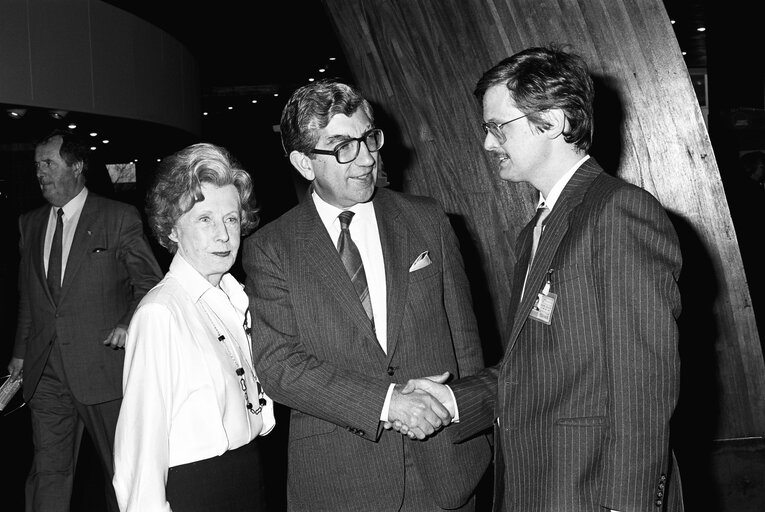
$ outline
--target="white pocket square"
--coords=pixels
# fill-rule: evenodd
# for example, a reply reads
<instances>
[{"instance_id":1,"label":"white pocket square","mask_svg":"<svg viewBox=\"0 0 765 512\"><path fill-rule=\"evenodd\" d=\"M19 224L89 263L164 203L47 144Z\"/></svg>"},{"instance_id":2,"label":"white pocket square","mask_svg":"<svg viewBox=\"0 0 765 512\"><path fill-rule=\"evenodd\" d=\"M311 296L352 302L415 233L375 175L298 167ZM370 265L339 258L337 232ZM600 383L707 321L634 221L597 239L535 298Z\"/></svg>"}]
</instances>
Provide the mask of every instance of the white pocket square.
<instances>
[{"instance_id":1,"label":"white pocket square","mask_svg":"<svg viewBox=\"0 0 765 512\"><path fill-rule=\"evenodd\" d=\"M418 256L410 267L408 272L413 272L421 269L431 264L431 261L429 257L429 251L425 251Z\"/></svg>"}]
</instances>

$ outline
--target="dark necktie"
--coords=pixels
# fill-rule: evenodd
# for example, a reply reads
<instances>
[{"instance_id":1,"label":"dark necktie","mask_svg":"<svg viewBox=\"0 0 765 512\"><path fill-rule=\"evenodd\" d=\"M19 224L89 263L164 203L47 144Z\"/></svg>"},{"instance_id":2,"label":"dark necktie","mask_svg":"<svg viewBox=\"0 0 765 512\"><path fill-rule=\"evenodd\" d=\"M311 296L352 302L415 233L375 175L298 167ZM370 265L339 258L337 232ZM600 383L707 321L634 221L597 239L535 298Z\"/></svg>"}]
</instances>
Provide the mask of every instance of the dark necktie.
<instances>
[{"instance_id":1,"label":"dark necktie","mask_svg":"<svg viewBox=\"0 0 765 512\"><path fill-rule=\"evenodd\" d=\"M374 321L370 296L365 272L360 254L356 245L353 241L349 229L349 225L354 215L353 211L344 211L338 216L341 227L341 231L337 245L337 249L348 274L349 275L368 317L374 326Z\"/></svg>"},{"instance_id":2,"label":"dark necktie","mask_svg":"<svg viewBox=\"0 0 765 512\"><path fill-rule=\"evenodd\" d=\"M59 208L57 214L57 220L53 238L48 262L47 283L55 304L58 304L61 289L62 253L63 225L63 209Z\"/></svg>"}]
</instances>

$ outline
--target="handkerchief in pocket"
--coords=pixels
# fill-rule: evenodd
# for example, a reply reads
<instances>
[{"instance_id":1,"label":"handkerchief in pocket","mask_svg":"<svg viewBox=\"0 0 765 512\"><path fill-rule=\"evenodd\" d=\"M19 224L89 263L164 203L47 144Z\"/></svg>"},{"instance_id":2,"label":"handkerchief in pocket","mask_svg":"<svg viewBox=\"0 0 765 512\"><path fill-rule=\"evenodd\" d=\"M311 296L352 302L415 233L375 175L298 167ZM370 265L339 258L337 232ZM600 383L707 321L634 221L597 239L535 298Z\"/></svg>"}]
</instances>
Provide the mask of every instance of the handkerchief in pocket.
<instances>
[{"instance_id":1,"label":"handkerchief in pocket","mask_svg":"<svg viewBox=\"0 0 765 512\"><path fill-rule=\"evenodd\" d=\"M432 263L429 257L429 251L425 251L418 256L410 267L408 272L413 272L421 269L426 267Z\"/></svg>"}]
</instances>

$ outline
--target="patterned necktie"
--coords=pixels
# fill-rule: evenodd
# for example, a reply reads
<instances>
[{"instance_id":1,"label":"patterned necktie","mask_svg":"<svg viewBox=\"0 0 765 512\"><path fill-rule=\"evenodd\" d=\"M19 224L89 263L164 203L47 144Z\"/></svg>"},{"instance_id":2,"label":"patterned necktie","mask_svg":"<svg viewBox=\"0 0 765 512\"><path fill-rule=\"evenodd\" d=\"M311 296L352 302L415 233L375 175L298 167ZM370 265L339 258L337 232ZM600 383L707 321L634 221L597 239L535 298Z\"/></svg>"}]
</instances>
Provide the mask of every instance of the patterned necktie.
<instances>
[{"instance_id":1,"label":"patterned necktie","mask_svg":"<svg viewBox=\"0 0 765 512\"><path fill-rule=\"evenodd\" d=\"M533 261L539 242L543 229L543 224L547 216L550 214L551 210L546 207L541 207L537 209L535 217L535 222L533 230L533 236L531 252L529 260L529 269L532 265Z\"/></svg>"},{"instance_id":2,"label":"patterned necktie","mask_svg":"<svg viewBox=\"0 0 765 512\"><path fill-rule=\"evenodd\" d=\"M62 254L63 222L63 209L59 208L57 214L57 219L48 262L47 283L55 304L58 304L61 288Z\"/></svg>"},{"instance_id":3,"label":"patterned necktie","mask_svg":"<svg viewBox=\"0 0 765 512\"><path fill-rule=\"evenodd\" d=\"M337 250L355 288L369 319L374 327L374 321L370 296L365 272L359 251L350 234L349 225L355 212L345 210L339 216L341 231L337 246Z\"/></svg>"},{"instance_id":4,"label":"patterned necktie","mask_svg":"<svg viewBox=\"0 0 765 512\"><path fill-rule=\"evenodd\" d=\"M528 277L543 229L543 225L544 221L551 211L548 207L539 207L536 213L534 222L532 246L523 286L521 293L521 298L524 296L525 292L526 281Z\"/></svg>"}]
</instances>

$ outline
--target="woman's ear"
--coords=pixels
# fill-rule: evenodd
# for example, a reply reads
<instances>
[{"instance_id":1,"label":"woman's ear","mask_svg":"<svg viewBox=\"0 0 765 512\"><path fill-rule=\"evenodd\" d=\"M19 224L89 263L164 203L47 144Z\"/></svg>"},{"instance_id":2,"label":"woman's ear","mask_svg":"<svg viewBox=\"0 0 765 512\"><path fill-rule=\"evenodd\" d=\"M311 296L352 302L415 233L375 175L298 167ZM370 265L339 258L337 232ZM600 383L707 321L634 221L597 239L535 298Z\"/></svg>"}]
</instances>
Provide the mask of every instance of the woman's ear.
<instances>
[{"instance_id":1,"label":"woman's ear","mask_svg":"<svg viewBox=\"0 0 765 512\"><path fill-rule=\"evenodd\" d=\"M290 161L294 168L308 181L313 181L315 177L313 166L313 160L303 153L293 149L289 156Z\"/></svg>"}]
</instances>

